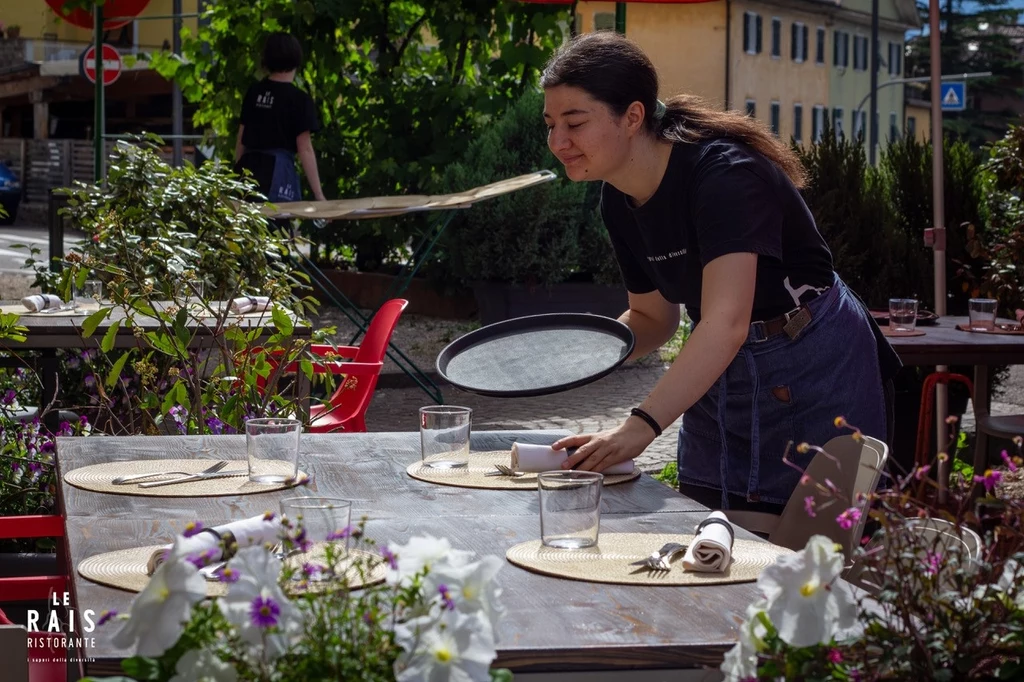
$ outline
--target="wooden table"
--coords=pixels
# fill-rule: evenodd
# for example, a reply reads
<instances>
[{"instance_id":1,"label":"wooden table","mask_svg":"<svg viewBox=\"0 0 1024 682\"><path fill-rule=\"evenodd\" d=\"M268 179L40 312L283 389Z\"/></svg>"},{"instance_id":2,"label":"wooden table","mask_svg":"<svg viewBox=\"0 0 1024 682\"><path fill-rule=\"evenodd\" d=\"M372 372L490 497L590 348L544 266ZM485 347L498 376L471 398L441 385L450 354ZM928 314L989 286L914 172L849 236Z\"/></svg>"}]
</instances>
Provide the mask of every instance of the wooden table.
<instances>
[{"instance_id":1,"label":"wooden table","mask_svg":"<svg viewBox=\"0 0 1024 682\"><path fill-rule=\"evenodd\" d=\"M531 573L506 562L498 577L507 614L499 626L497 664L521 673L564 671L632 670L631 680L647 671L715 666L735 640L747 606L759 596L755 583L690 588L604 585L553 578ZM354 500L353 515L368 515L368 535L379 542L405 542L413 535L426 533L449 538L453 546L502 557L509 546L539 537L538 501L536 492L469 489L435 485L407 477L406 466L419 458L419 433L303 435L299 465L315 477L310 487L318 493ZM91 493L61 484L59 500L66 514L68 554L73 567L88 556L118 549L169 542L190 521L199 519L209 526L273 510L289 491L221 498L151 498ZM602 504L602 531L688 532L707 515L707 509L645 475L635 481L605 489ZM59 474L96 462L142 458L187 457L192 438L169 437L59 438L57 442ZM94 584L72 572L73 599L78 609L127 611L134 594ZM85 672L96 675L120 673L119 661L130 653L109 643L114 630L96 629ZM509 448L513 441L549 443L569 432L547 431L515 432L474 432L471 447L477 451ZM218 459L244 459L244 436L220 436L209 439ZM753 538L737 527L738 537ZM696 680L709 673L693 671Z\"/></svg>"},{"instance_id":2,"label":"wooden table","mask_svg":"<svg viewBox=\"0 0 1024 682\"><path fill-rule=\"evenodd\" d=\"M0 349L16 354L22 351L39 351L39 358L34 362L19 358L0 358L0 366L31 366L39 372L42 386L41 405L49 405L57 398L59 365L56 353L58 349L98 349L105 334L115 322L123 322L127 316L122 308L114 307L111 313L88 338L83 336L81 325L88 316L96 312L97 308L84 309L81 315L21 315L17 323L27 329L26 340L21 342L7 340L0 342ZM186 325L191 337L187 348L195 350L217 348L217 339L223 332L223 328L218 326L218 319L190 317ZM264 341L277 331L273 324L269 311L262 317L242 317L228 316L224 325L236 324L245 329L261 328L265 331L257 342ZM114 349L129 349L138 347L140 342L135 337L132 327L120 326L114 338ZM300 371L296 380L303 412L308 413L307 399L309 392L309 380ZM161 322L155 318L138 315L134 320L135 325L148 332L161 330ZM297 338L310 338L313 329L307 324L296 324L293 333ZM49 428L56 430L58 415L55 410L50 416ZM5 306L16 302L0 301ZM169 301L153 305L170 305Z\"/></svg>"}]
</instances>

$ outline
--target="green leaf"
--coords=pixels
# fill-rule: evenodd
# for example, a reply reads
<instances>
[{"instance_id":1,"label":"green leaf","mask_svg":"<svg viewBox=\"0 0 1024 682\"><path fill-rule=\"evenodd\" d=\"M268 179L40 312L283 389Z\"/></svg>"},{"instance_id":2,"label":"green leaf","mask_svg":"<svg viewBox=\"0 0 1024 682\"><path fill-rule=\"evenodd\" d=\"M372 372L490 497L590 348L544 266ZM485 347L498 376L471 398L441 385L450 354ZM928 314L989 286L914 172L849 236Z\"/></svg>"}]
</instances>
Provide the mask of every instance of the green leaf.
<instances>
[{"instance_id":1,"label":"green leaf","mask_svg":"<svg viewBox=\"0 0 1024 682\"><path fill-rule=\"evenodd\" d=\"M112 322L104 335L100 345L103 352L108 353L113 349L118 331L123 321L119 319Z\"/></svg>"},{"instance_id":2,"label":"green leaf","mask_svg":"<svg viewBox=\"0 0 1024 682\"><path fill-rule=\"evenodd\" d=\"M113 308L105 307L89 315L82 323L82 331L84 337L89 337L93 335L98 327L112 312Z\"/></svg>"},{"instance_id":3,"label":"green leaf","mask_svg":"<svg viewBox=\"0 0 1024 682\"><path fill-rule=\"evenodd\" d=\"M507 669L491 669L490 671L492 682L513 682L514 676L511 670Z\"/></svg>"},{"instance_id":4,"label":"green leaf","mask_svg":"<svg viewBox=\"0 0 1024 682\"><path fill-rule=\"evenodd\" d=\"M105 382L104 383L108 389L112 389L119 379L128 358L132 353L132 351L125 351L115 362L111 369Z\"/></svg>"},{"instance_id":5,"label":"green leaf","mask_svg":"<svg viewBox=\"0 0 1024 682\"><path fill-rule=\"evenodd\" d=\"M121 667L124 672L140 681L149 680L155 680L159 678L159 664L157 660L150 658L140 656L136 656L122 661Z\"/></svg>"},{"instance_id":6,"label":"green leaf","mask_svg":"<svg viewBox=\"0 0 1024 682\"><path fill-rule=\"evenodd\" d=\"M275 305L272 311L272 319L275 326L279 332L286 336L292 335L294 328L294 323L289 315L282 307Z\"/></svg>"}]
</instances>

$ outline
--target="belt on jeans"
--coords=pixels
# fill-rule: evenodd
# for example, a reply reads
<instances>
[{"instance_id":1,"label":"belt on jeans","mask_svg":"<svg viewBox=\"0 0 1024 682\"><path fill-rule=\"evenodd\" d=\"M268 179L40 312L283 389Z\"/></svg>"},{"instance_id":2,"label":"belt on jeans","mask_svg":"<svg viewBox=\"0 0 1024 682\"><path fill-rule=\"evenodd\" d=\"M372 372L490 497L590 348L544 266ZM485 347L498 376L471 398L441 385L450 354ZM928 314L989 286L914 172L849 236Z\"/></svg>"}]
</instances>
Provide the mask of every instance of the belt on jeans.
<instances>
[{"instance_id":1,"label":"belt on jeans","mask_svg":"<svg viewBox=\"0 0 1024 682\"><path fill-rule=\"evenodd\" d=\"M784 314L768 320L751 322L751 328L757 330L759 337L753 340L758 343L766 341L784 333L792 339L796 338L812 319L812 315L808 305L804 304Z\"/></svg>"}]
</instances>

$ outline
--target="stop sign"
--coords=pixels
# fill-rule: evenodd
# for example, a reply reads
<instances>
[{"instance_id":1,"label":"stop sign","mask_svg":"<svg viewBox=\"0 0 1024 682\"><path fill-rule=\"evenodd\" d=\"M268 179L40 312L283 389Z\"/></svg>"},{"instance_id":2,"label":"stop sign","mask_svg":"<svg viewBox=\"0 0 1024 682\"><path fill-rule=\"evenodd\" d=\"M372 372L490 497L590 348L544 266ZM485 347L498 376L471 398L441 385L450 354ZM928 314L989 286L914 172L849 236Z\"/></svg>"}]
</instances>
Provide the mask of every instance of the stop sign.
<instances>
[{"instance_id":1,"label":"stop sign","mask_svg":"<svg viewBox=\"0 0 1024 682\"><path fill-rule=\"evenodd\" d=\"M122 68L122 62L118 51L112 46L108 44L102 44L103 62L103 85L108 86L115 82L121 74ZM91 46L82 53L80 60L80 72L92 83L96 83L95 46Z\"/></svg>"},{"instance_id":2,"label":"stop sign","mask_svg":"<svg viewBox=\"0 0 1024 682\"><path fill-rule=\"evenodd\" d=\"M110 30L124 26L132 22L132 18L140 14L148 4L150 0L106 0L103 6L104 17L113 18L104 20L104 30ZM72 9L66 8L67 0L46 0L47 4L51 7L56 14L71 25L92 30L94 26L94 20L92 12L79 7Z\"/></svg>"}]
</instances>

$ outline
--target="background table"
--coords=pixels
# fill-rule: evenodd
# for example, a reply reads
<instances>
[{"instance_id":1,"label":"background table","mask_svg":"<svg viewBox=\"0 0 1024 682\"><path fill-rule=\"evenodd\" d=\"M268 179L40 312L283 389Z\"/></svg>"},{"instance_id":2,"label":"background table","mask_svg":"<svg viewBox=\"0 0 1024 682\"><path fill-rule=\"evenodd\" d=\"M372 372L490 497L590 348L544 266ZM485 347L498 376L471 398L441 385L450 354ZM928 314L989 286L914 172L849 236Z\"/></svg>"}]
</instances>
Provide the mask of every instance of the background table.
<instances>
[{"instance_id":1,"label":"background table","mask_svg":"<svg viewBox=\"0 0 1024 682\"><path fill-rule=\"evenodd\" d=\"M619 586L565 580L531 573L506 562L498 577L507 614L499 625L497 666L509 667L518 673L567 671L632 670L631 681L642 670L693 668L720 663L722 654L734 643L747 606L759 596L755 583L697 587ZM367 535L379 542L406 542L411 536L425 533L448 538L454 547L502 557L510 546L539 537L538 494L532 491L470 489L436 485L410 478L405 467L419 458L419 432L303 435L299 465L314 477L310 492L354 500L353 517L368 515ZM77 609L127 611L135 594L98 585L78 576L73 568L87 556L119 549L167 542L193 519L212 525L277 509L279 500L292 491L219 498L152 498L99 494L60 484L60 502L66 514L72 590ZM707 515L707 509L645 475L632 482L604 488L601 531L689 532ZM196 437L59 438L57 442L59 474L94 463L116 460L190 456ZM516 441L550 443L569 432L544 431L516 432L474 432L471 447L477 451L504 449ZM84 664L88 674L119 674L119 661L132 652L115 648L109 641L116 629L95 630L96 648L84 654L96 660ZM222 436L209 438L218 459L244 459L244 436ZM694 680L712 674L693 670ZM752 536L737 528L737 537Z\"/></svg>"}]
</instances>

